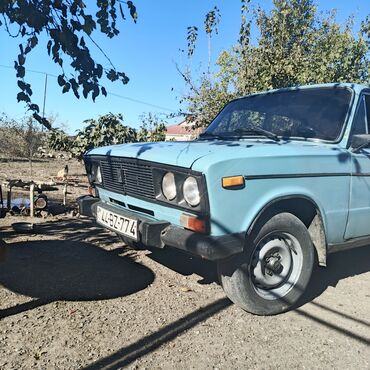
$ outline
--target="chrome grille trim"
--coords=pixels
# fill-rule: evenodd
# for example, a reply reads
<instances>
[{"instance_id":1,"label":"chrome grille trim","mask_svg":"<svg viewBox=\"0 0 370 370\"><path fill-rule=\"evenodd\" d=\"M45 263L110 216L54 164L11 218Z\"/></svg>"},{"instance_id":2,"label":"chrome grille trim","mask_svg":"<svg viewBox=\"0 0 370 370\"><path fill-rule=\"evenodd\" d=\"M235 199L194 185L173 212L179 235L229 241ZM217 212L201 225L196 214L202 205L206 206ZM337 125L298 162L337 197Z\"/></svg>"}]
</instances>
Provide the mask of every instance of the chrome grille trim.
<instances>
[{"instance_id":1,"label":"chrome grille trim","mask_svg":"<svg viewBox=\"0 0 370 370\"><path fill-rule=\"evenodd\" d=\"M104 189L115 192L131 196L139 196L152 199L155 199L155 192L153 176L153 169L150 165L141 163L139 160L131 160L126 158L112 157L108 157L100 160L101 169Z\"/></svg>"}]
</instances>

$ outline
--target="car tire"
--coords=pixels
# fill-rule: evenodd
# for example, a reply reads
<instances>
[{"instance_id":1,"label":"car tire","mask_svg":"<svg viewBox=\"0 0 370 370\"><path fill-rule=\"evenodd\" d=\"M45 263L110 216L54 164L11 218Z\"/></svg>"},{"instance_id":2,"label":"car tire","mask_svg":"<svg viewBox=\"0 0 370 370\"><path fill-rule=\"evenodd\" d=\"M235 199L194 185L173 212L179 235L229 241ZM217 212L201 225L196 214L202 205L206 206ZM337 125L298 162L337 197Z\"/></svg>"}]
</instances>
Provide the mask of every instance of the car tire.
<instances>
[{"instance_id":1,"label":"car tire","mask_svg":"<svg viewBox=\"0 0 370 370\"><path fill-rule=\"evenodd\" d=\"M305 291L311 276L315 258L315 254L311 239L307 229L300 219L289 213L283 212L274 215L261 225L254 228L247 241L244 252L226 260L218 261L218 272L221 285L229 299L246 311L259 315L275 315L291 309Z\"/></svg>"}]
</instances>

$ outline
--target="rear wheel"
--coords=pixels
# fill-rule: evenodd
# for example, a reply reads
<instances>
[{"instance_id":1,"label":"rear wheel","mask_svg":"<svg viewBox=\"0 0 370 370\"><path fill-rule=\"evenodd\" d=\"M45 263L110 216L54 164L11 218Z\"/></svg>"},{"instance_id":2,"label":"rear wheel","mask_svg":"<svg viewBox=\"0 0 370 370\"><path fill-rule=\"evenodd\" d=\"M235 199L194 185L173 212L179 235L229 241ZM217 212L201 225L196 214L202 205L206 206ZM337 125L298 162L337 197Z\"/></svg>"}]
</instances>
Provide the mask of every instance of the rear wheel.
<instances>
[{"instance_id":1,"label":"rear wheel","mask_svg":"<svg viewBox=\"0 0 370 370\"><path fill-rule=\"evenodd\" d=\"M248 312L260 315L271 315L281 313L291 308L298 300L304 292L309 282L314 262L314 251L308 231L304 224L296 217L289 213L279 213L270 218L264 225L257 228L252 232L250 245L246 245L244 253L218 263L218 268L220 281L227 296L235 303Z\"/></svg>"}]
</instances>

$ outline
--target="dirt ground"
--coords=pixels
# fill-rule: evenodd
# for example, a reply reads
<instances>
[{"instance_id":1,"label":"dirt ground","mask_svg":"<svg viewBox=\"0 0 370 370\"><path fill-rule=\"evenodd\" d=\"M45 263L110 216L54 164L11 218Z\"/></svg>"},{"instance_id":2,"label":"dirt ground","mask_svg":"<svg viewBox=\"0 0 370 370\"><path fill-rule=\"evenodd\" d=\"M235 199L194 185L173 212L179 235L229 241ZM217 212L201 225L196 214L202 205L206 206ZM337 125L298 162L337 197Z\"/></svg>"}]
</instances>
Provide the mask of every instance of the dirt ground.
<instances>
[{"instance_id":1,"label":"dirt ground","mask_svg":"<svg viewBox=\"0 0 370 370\"><path fill-rule=\"evenodd\" d=\"M32 175L31 175L29 163L27 159L16 159L16 160L4 158L4 156L0 154L0 184L9 179L15 180L18 179L25 181L31 180L48 182L54 180L60 170L64 169L65 166L68 165L68 175L71 180L71 185L68 189L69 194L67 200L72 204L75 199L79 196L86 193L87 180L83 164L77 160L51 159L34 159L32 166ZM62 187L59 187L59 190L54 192L45 192L49 199L61 202L63 198ZM21 193L19 188L14 188L13 190L15 194L14 198L23 194L27 198L29 193L25 192ZM80 186L78 187L74 185L80 182ZM3 189L3 193L5 193L5 189Z\"/></svg>"},{"instance_id":2,"label":"dirt ground","mask_svg":"<svg viewBox=\"0 0 370 370\"><path fill-rule=\"evenodd\" d=\"M0 221L0 231L7 243L5 258L0 263L0 369L115 369L119 368L142 369L235 369L239 368L252 369L370 369L370 247L341 252L330 256L328 269L316 268L308 294L301 306L294 311L272 317L259 317L244 312L229 301L218 284L214 264L191 257L175 250L130 251L115 235L96 226L92 219L61 216L33 220L38 224L35 234L16 234L10 226L12 222L20 221L20 217L9 216ZM20 172L23 165L19 163L9 167L9 171ZM81 174L81 168L76 163L73 171ZM0 179L4 172L3 166L0 171Z\"/></svg>"}]
</instances>

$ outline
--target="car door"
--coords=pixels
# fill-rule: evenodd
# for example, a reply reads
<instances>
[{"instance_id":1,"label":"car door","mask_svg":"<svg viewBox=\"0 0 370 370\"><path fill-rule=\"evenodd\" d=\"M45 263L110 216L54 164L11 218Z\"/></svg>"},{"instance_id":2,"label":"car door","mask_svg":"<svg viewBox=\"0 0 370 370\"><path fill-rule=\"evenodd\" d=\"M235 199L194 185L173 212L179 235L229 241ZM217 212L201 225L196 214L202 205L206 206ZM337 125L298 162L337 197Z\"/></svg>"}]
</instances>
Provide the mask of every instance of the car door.
<instances>
[{"instance_id":1,"label":"car door","mask_svg":"<svg viewBox=\"0 0 370 370\"><path fill-rule=\"evenodd\" d=\"M358 152L351 152L351 161L352 161L350 197L348 221L345 233L345 239L349 239L366 236L370 235L370 147L360 149ZM352 129L351 137L356 134L369 134L370 116L370 92L362 94L359 101Z\"/></svg>"}]
</instances>

